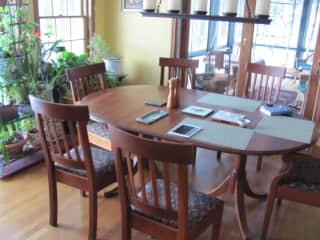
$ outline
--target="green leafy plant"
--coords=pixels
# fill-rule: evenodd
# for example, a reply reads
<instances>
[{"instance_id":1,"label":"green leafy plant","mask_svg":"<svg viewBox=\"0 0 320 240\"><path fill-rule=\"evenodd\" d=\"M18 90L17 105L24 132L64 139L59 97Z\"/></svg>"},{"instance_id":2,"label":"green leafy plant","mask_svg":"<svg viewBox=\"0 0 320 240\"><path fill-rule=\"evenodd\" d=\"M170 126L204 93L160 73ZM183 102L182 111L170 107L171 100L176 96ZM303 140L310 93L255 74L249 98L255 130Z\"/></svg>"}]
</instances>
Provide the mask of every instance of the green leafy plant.
<instances>
[{"instance_id":1,"label":"green leafy plant","mask_svg":"<svg viewBox=\"0 0 320 240\"><path fill-rule=\"evenodd\" d=\"M101 61L102 59L106 59L110 58L110 48L106 42L101 35L97 34L95 34L91 37L88 48L89 47L91 59L91 63L95 63ZM117 78L107 73L105 75L108 87L116 87L120 85L120 81Z\"/></svg>"},{"instance_id":2,"label":"green leafy plant","mask_svg":"<svg viewBox=\"0 0 320 240\"><path fill-rule=\"evenodd\" d=\"M6 165L8 165L10 161L8 152L6 148L7 131L6 133L5 128L2 120L0 118L0 152L2 155L2 157Z\"/></svg>"},{"instance_id":3,"label":"green leafy plant","mask_svg":"<svg viewBox=\"0 0 320 240\"><path fill-rule=\"evenodd\" d=\"M0 57L4 58L22 56L28 51L33 48L32 41L34 29L36 24L28 21L28 9L24 7L11 8L7 6L0 7Z\"/></svg>"},{"instance_id":4,"label":"green leafy plant","mask_svg":"<svg viewBox=\"0 0 320 240\"><path fill-rule=\"evenodd\" d=\"M66 95L70 95L70 87L69 83L66 78L65 74L65 70L68 68L85 65L87 65L90 63L88 59L88 55L86 54L77 55L74 53L67 51L63 51L59 53L57 60L51 62L51 66L50 66L52 74L51 81L50 79L49 85L51 89L54 89L54 94L57 94L56 97L61 99L61 96Z\"/></svg>"},{"instance_id":5,"label":"green leafy plant","mask_svg":"<svg viewBox=\"0 0 320 240\"><path fill-rule=\"evenodd\" d=\"M105 59L109 57L110 55L110 47L108 46L106 42L101 35L97 34L94 34L91 38L89 44L90 55L93 62L96 62L102 60L100 59Z\"/></svg>"}]
</instances>

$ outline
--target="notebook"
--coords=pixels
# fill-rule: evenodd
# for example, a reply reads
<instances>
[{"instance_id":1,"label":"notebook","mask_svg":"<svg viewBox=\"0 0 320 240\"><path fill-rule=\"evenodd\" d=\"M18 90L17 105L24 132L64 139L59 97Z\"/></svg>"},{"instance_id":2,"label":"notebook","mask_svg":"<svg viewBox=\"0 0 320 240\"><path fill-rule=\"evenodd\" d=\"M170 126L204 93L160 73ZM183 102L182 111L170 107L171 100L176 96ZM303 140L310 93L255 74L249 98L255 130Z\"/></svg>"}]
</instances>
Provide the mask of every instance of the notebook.
<instances>
[{"instance_id":1,"label":"notebook","mask_svg":"<svg viewBox=\"0 0 320 240\"><path fill-rule=\"evenodd\" d=\"M290 115L291 115L293 111L291 110L293 109L288 106L283 104L264 104L260 106L260 112L261 112L269 116Z\"/></svg>"}]
</instances>

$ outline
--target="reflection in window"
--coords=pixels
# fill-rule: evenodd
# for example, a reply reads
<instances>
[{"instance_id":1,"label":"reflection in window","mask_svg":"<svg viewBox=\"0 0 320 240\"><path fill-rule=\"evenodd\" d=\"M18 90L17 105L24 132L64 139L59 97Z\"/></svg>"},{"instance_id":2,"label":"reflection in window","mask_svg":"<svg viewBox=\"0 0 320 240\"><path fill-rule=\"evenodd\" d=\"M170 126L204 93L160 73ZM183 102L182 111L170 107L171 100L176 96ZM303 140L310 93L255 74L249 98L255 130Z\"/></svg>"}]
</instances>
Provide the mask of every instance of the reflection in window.
<instances>
[{"instance_id":1,"label":"reflection in window","mask_svg":"<svg viewBox=\"0 0 320 240\"><path fill-rule=\"evenodd\" d=\"M320 0L271 0L271 7L270 14L272 21L270 25L254 24L254 34L252 56L252 61L264 60L266 64L290 67L297 67L297 60L302 61L310 66L316 42L318 27L320 23ZM209 21L209 24L199 20L199 25L191 25L190 38L191 43L189 49L190 56L200 56L206 49L216 49L227 46L232 48L232 61L237 61L239 57L243 23L238 23L230 24L221 22ZM245 0L239 0L238 9L238 15L241 16L244 10ZM217 14L222 13L217 0L211 0L212 8L218 8ZM208 34L202 34L208 28ZM201 32L198 28L203 28ZM203 38L207 35L207 39Z\"/></svg>"},{"instance_id":2,"label":"reflection in window","mask_svg":"<svg viewBox=\"0 0 320 240\"><path fill-rule=\"evenodd\" d=\"M253 53L252 51L253 60L259 60L263 59L268 65L275 65L293 67L295 63L295 50L297 47L303 5L303 0L284 0L280 1L271 1L271 7L270 14L272 17L272 21L270 25L255 25L254 38L253 42L254 46Z\"/></svg>"}]
</instances>

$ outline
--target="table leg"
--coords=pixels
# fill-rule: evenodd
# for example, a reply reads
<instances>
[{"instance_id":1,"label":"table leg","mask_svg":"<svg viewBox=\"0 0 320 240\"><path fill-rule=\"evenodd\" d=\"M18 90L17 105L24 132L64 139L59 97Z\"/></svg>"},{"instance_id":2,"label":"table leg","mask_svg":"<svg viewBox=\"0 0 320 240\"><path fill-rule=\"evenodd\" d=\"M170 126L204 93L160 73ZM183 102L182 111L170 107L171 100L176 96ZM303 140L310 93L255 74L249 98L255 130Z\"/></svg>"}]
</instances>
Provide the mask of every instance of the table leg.
<instances>
[{"instance_id":1,"label":"table leg","mask_svg":"<svg viewBox=\"0 0 320 240\"><path fill-rule=\"evenodd\" d=\"M246 156L244 155L239 155L237 156L236 157L236 165L237 177L235 180L235 188L233 192L234 196L234 201L237 218L238 224L239 226L242 239L249 239L249 234L250 234L248 226L247 221L245 210L244 199L244 195L246 192L247 184L248 186L245 169L246 163Z\"/></svg>"},{"instance_id":2,"label":"table leg","mask_svg":"<svg viewBox=\"0 0 320 240\"><path fill-rule=\"evenodd\" d=\"M234 169L230 175L218 186L212 190L208 194L213 196L217 196L230 190L234 195L234 201L237 218L238 223L242 239L250 239L250 233L248 225L245 211L244 196L245 194L252 198L261 199L266 199L267 194L259 194L252 191L248 183L246 173L246 163L247 159L246 155L235 155L235 165Z\"/></svg>"}]
</instances>

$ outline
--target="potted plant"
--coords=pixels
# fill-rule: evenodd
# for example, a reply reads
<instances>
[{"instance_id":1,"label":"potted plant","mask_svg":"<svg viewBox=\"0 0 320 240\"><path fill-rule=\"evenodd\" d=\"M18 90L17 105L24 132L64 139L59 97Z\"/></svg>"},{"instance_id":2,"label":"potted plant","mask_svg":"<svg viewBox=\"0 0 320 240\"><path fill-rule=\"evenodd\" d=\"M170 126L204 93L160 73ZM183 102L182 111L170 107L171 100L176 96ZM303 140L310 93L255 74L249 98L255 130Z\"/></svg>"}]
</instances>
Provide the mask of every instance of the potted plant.
<instances>
[{"instance_id":1,"label":"potted plant","mask_svg":"<svg viewBox=\"0 0 320 240\"><path fill-rule=\"evenodd\" d=\"M30 37L30 34L34 27L34 23L28 22L28 14L27 7L22 6L14 8L7 6L0 6L0 19L1 17L0 26L0 72L3 72L9 62L14 62L18 66L23 63L26 53L26 48L33 48L30 46L27 43Z\"/></svg>"},{"instance_id":2,"label":"potted plant","mask_svg":"<svg viewBox=\"0 0 320 240\"><path fill-rule=\"evenodd\" d=\"M57 60L51 61L51 65L47 67L51 70L50 71L52 76L50 81L48 83L49 88L53 90L52 94L55 102L63 102L63 97L67 95L71 95L70 85L67 79L66 80L65 70L68 68L84 65L90 64L87 53L78 55L72 52L64 50L59 53Z\"/></svg>"},{"instance_id":3,"label":"potted plant","mask_svg":"<svg viewBox=\"0 0 320 240\"><path fill-rule=\"evenodd\" d=\"M117 76L122 75L123 75L122 64L122 58L120 57L111 57L110 54L110 49L105 41L100 34L94 34L91 38L89 43L90 55L93 63L94 62L98 62L101 60L103 60L105 64L106 72L106 76L107 82L109 87L115 87L120 85L120 83L118 79L117 80Z\"/></svg>"},{"instance_id":4,"label":"potted plant","mask_svg":"<svg viewBox=\"0 0 320 240\"><path fill-rule=\"evenodd\" d=\"M4 124L1 118L0 120L0 151L2 155L2 157L5 163L5 165L9 165L10 161L10 159L14 159L21 154L23 150L24 145L27 143L28 139L28 134L24 132L19 132L14 130L13 123L11 124Z\"/></svg>"},{"instance_id":5,"label":"potted plant","mask_svg":"<svg viewBox=\"0 0 320 240\"><path fill-rule=\"evenodd\" d=\"M28 135L28 144L30 148L35 150L40 149L40 145L41 145L39 136L34 117L30 117L21 121L21 127L22 131L27 133Z\"/></svg>"},{"instance_id":6,"label":"potted plant","mask_svg":"<svg viewBox=\"0 0 320 240\"><path fill-rule=\"evenodd\" d=\"M92 59L95 63L101 59L105 62L106 70L108 72L112 74L117 75L123 74L122 65L122 61L121 57L115 56L110 56L110 49L105 41L102 37L102 36L98 34L94 34L91 38L89 43L89 47Z\"/></svg>"}]
</instances>

